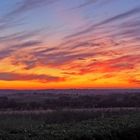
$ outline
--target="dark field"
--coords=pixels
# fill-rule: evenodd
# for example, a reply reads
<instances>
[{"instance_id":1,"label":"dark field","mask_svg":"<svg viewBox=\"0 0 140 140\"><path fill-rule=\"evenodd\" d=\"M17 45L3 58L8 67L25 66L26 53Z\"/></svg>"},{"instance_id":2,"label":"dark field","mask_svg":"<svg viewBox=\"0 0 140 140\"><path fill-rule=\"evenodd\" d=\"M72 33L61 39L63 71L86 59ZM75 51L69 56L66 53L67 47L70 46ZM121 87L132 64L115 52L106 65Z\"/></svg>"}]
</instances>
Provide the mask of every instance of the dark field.
<instances>
[{"instance_id":1,"label":"dark field","mask_svg":"<svg viewBox=\"0 0 140 140\"><path fill-rule=\"evenodd\" d=\"M45 110L72 109L94 108L105 108L132 107L140 107L140 90L136 89L138 90L59 90L29 91L0 91L0 110Z\"/></svg>"},{"instance_id":2,"label":"dark field","mask_svg":"<svg viewBox=\"0 0 140 140\"><path fill-rule=\"evenodd\" d=\"M139 90L120 90L116 91L110 90L103 90L102 92L97 90L57 90L50 90L46 91L8 91L6 95L1 93L0 100L0 140L140 140L140 94ZM89 91L89 95L87 92Z\"/></svg>"}]
</instances>

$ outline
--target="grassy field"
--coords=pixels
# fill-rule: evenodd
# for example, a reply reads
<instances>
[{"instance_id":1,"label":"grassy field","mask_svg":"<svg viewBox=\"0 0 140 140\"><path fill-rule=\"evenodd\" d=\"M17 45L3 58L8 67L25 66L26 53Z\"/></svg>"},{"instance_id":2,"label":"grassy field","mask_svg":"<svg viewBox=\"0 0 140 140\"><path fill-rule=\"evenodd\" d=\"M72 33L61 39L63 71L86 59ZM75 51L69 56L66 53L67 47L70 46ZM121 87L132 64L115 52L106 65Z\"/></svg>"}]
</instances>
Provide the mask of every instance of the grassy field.
<instances>
[{"instance_id":1,"label":"grassy field","mask_svg":"<svg viewBox=\"0 0 140 140\"><path fill-rule=\"evenodd\" d=\"M111 113L109 114L106 112L103 117L100 113L81 111L83 112L55 111L57 112L53 112L45 114L11 114L9 115L5 114L1 114L0 117L0 140L87 140L139 140L140 138L140 113L132 112L126 112L123 114L119 113L119 112L115 114Z\"/></svg>"},{"instance_id":2,"label":"grassy field","mask_svg":"<svg viewBox=\"0 0 140 140\"><path fill-rule=\"evenodd\" d=\"M31 94L24 93L20 94L2 95L0 98L0 140L140 140L140 94L136 93L130 94L109 94L105 95L89 94L49 94L33 93Z\"/></svg>"}]
</instances>

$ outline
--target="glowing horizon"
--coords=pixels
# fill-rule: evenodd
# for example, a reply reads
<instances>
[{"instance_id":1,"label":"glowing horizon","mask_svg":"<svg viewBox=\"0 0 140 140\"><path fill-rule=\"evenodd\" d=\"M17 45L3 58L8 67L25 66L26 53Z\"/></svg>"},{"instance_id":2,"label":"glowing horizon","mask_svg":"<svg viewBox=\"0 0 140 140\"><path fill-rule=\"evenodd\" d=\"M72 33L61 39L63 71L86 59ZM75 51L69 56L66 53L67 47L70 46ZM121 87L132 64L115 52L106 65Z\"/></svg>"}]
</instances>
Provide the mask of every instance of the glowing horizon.
<instances>
[{"instance_id":1,"label":"glowing horizon","mask_svg":"<svg viewBox=\"0 0 140 140\"><path fill-rule=\"evenodd\" d=\"M140 1L136 0L117 0L119 1L111 0L11 0L2 0L0 4L1 13L0 14L0 31L1 29L0 38L0 89L59 89L82 88L140 88Z\"/></svg>"}]
</instances>

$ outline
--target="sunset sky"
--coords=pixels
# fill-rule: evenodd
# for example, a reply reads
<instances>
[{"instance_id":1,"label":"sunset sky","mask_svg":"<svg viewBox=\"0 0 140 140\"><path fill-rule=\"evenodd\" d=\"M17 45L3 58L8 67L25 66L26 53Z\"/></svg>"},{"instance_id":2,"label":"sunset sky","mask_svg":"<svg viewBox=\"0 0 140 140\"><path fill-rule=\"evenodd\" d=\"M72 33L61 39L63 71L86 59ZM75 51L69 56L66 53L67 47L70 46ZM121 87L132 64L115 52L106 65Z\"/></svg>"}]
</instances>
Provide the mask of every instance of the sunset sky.
<instances>
[{"instance_id":1,"label":"sunset sky","mask_svg":"<svg viewBox=\"0 0 140 140\"><path fill-rule=\"evenodd\" d=\"M0 89L37 89L60 88L140 88L140 0L1 0L0 3Z\"/></svg>"}]
</instances>

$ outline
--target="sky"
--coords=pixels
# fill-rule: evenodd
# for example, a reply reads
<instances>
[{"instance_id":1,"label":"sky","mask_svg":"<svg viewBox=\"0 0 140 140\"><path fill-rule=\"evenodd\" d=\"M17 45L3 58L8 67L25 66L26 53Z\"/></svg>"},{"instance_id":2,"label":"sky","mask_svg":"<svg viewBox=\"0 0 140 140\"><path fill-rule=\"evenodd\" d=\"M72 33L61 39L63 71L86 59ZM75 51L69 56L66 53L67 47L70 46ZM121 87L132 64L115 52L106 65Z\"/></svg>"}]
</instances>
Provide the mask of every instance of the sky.
<instances>
[{"instance_id":1,"label":"sky","mask_svg":"<svg viewBox=\"0 0 140 140\"><path fill-rule=\"evenodd\" d=\"M1 0L0 3L0 77L0 89L44 89L91 88L140 88L140 0Z\"/></svg>"}]
</instances>

